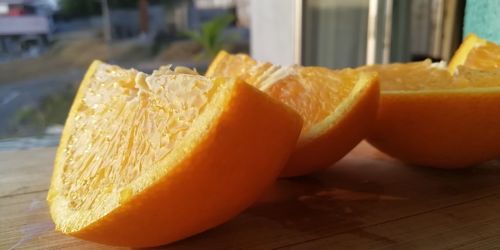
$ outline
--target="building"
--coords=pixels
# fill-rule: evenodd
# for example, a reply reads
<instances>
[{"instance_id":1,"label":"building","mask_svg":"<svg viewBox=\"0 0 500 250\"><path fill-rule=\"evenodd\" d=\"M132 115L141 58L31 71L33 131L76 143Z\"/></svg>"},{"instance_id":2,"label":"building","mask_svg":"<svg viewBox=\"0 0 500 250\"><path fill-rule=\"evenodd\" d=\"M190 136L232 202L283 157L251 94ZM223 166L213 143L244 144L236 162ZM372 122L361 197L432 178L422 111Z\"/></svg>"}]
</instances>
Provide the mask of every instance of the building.
<instances>
[{"instance_id":1,"label":"building","mask_svg":"<svg viewBox=\"0 0 500 250\"><path fill-rule=\"evenodd\" d=\"M448 60L461 41L465 4L465 0L427 0L409 1L387 0L277 0L269 1L251 0L251 51L253 56L258 59L285 65L289 64L318 65L333 68L355 67L366 64L413 61L429 57L436 60Z\"/></svg>"}]
</instances>

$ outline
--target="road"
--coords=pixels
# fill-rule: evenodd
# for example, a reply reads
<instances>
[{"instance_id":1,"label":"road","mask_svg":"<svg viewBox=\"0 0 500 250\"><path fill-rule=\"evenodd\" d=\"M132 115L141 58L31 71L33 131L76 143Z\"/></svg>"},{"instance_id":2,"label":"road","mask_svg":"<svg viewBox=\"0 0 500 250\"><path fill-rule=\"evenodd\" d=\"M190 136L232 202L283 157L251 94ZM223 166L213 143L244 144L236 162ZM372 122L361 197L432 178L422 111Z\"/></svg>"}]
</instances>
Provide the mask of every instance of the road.
<instances>
[{"instance_id":1,"label":"road","mask_svg":"<svg viewBox=\"0 0 500 250\"><path fill-rule=\"evenodd\" d=\"M0 85L0 136L5 137L8 132L6 130L19 110L24 107L29 106L37 106L40 99L47 95L64 89L71 84L78 84L78 81L81 79L84 72L81 70L71 70L69 71L61 72L60 74L48 75L40 78L21 81L8 84Z\"/></svg>"}]
</instances>

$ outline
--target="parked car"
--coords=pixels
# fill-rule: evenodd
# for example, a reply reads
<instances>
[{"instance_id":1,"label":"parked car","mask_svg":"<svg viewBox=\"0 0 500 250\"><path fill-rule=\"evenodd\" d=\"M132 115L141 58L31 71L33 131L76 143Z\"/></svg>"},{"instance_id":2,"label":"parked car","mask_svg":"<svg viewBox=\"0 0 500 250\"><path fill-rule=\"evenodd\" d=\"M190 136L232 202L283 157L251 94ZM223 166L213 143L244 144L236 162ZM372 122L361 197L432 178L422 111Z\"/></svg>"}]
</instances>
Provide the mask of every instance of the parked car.
<instances>
[{"instance_id":1,"label":"parked car","mask_svg":"<svg viewBox=\"0 0 500 250\"><path fill-rule=\"evenodd\" d=\"M0 52L4 55L14 55L25 54L35 56L47 46L52 37L53 29L51 11L40 4L40 1L22 0L0 0Z\"/></svg>"}]
</instances>

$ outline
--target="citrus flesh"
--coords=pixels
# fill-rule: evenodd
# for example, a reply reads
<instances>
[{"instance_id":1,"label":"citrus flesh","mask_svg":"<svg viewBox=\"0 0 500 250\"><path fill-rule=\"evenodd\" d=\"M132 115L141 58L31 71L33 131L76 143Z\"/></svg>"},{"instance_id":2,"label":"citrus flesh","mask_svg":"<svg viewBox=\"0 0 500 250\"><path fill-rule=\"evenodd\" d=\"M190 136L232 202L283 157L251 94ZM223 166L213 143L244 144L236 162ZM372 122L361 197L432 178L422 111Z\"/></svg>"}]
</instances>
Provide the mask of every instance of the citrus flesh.
<instances>
[{"instance_id":1,"label":"citrus flesh","mask_svg":"<svg viewBox=\"0 0 500 250\"><path fill-rule=\"evenodd\" d=\"M233 78L208 78L198 75L175 72L166 66L149 75L133 70L128 70L96 61L89 68L78 92L68 117L57 153L52 181L48 196L52 218L58 231L81 238L106 244L139 247L160 245L184 238L217 225L229 219L250 205L278 176L295 144L301 129L302 119L292 110L268 97L253 87Z\"/></svg>"},{"instance_id":2,"label":"citrus flesh","mask_svg":"<svg viewBox=\"0 0 500 250\"><path fill-rule=\"evenodd\" d=\"M307 174L329 166L339 160L363 139L368 133L376 114L379 91L376 73L370 72L363 72L350 69L336 71L320 67L302 67L297 65L286 67L256 61L247 55L241 54L232 55L222 51L217 56L211 64L205 76L225 76L238 77L297 111L304 120L304 125L296 148L283 171L282 176L294 176Z\"/></svg>"},{"instance_id":3,"label":"citrus flesh","mask_svg":"<svg viewBox=\"0 0 500 250\"><path fill-rule=\"evenodd\" d=\"M494 43L481 38L474 34L469 34L464 40L458 49L453 56L448 67L450 73L454 74L457 70L459 66L463 66L474 69L483 70L494 70L500 68L500 46Z\"/></svg>"},{"instance_id":4,"label":"citrus flesh","mask_svg":"<svg viewBox=\"0 0 500 250\"><path fill-rule=\"evenodd\" d=\"M444 67L433 65L429 60L421 62L370 66L363 68L369 70L375 70L379 73L381 88L381 95L377 120L368 141L382 151L405 162L420 165L443 168L455 168L472 166L500 156L500 78L500 71L481 71L467 68L459 67L456 76L451 76Z\"/></svg>"}]
</instances>

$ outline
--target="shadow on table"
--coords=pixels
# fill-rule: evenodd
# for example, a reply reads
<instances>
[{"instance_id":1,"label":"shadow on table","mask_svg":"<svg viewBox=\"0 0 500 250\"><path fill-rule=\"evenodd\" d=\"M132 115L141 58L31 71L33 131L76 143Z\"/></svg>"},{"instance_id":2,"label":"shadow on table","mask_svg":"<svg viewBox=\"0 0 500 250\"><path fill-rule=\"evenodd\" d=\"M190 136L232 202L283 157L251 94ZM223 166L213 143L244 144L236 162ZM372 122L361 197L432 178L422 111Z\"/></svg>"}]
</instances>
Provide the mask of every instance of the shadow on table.
<instances>
[{"instance_id":1,"label":"shadow on table","mask_svg":"<svg viewBox=\"0 0 500 250\"><path fill-rule=\"evenodd\" d=\"M218 227L183 241L164 247L181 248L195 248L209 246L224 248L245 247L270 248L282 246L294 242L301 242L346 232L350 232L383 241L389 240L375 235L366 235L362 228L366 226L426 212L494 194L499 189L500 161L489 162L475 168L452 170L446 170L407 166L377 151L364 142L337 164L322 172L307 176L279 180L265 193L261 199L239 216Z\"/></svg>"}]
</instances>

